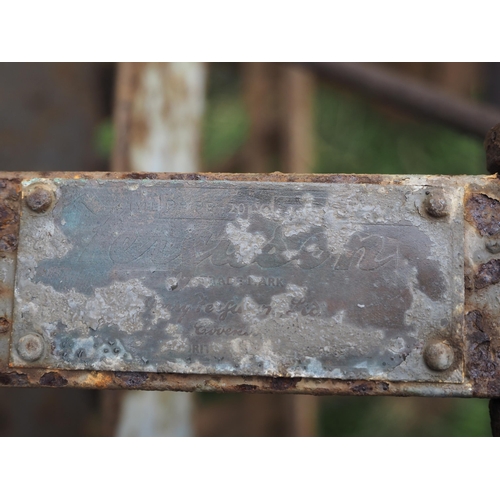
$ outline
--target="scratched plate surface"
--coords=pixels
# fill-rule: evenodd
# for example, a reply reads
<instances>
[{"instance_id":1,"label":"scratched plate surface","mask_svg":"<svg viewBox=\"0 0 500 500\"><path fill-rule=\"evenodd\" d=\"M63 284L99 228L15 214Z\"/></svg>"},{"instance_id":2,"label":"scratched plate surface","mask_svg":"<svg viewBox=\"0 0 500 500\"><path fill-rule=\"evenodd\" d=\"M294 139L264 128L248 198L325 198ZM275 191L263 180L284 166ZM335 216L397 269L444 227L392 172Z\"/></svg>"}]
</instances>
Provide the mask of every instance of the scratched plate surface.
<instances>
[{"instance_id":1,"label":"scratched plate surface","mask_svg":"<svg viewBox=\"0 0 500 500\"><path fill-rule=\"evenodd\" d=\"M431 219L422 209L426 186L178 181L55 180L57 199L54 209L40 216L23 207L16 280L13 334L10 365L82 370L147 371L186 373L458 382L462 381L461 355L463 290L463 194L461 188L443 188L452 210L449 218ZM453 368L441 373L427 369L421 357L426 341L437 336L446 337L459 352ZM37 361L22 360L16 347L21 337L31 332L43 337L44 353Z\"/></svg>"}]
</instances>

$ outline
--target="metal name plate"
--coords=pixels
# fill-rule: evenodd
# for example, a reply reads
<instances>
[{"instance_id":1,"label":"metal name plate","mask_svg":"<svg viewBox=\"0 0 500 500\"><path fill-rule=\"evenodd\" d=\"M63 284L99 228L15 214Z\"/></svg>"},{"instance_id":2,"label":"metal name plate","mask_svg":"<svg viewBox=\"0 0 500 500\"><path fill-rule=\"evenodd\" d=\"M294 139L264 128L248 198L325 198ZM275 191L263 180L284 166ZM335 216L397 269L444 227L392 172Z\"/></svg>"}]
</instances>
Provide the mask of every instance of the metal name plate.
<instances>
[{"instance_id":1,"label":"metal name plate","mask_svg":"<svg viewBox=\"0 0 500 500\"><path fill-rule=\"evenodd\" d=\"M72 370L97 370L277 376L323 378L461 382L463 378L461 351L463 307L463 187L448 187L430 191L427 186L202 181L116 180L55 179L25 181L19 240L10 362L11 367L37 367ZM454 355L436 367L425 362L425 350L435 341L444 341ZM441 196L448 202L440 207Z\"/></svg>"}]
</instances>

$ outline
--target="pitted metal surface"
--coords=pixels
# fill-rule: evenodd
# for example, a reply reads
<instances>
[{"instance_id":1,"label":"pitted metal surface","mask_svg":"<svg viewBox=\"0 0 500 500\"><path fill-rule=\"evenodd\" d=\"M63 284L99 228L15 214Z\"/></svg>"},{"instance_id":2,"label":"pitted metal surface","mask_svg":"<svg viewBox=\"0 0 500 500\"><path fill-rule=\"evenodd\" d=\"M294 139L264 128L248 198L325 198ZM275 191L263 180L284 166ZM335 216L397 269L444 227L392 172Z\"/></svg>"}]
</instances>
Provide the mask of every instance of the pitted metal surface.
<instances>
[{"instance_id":1,"label":"pitted metal surface","mask_svg":"<svg viewBox=\"0 0 500 500\"><path fill-rule=\"evenodd\" d=\"M420 177L399 185L260 182L164 180L148 179L122 180L53 178L25 180L23 192L32 194L37 188L54 193L54 204L41 214L23 203L16 277L14 320L9 366L30 368L306 378L457 383L463 382L463 268L464 256L463 187L452 183L436 186ZM426 362L424 352L429 344L443 343L449 352L446 363ZM27 344L36 346L36 356L23 354ZM42 348L32 339L42 339Z\"/></svg>"},{"instance_id":2,"label":"pitted metal surface","mask_svg":"<svg viewBox=\"0 0 500 500\"><path fill-rule=\"evenodd\" d=\"M0 180L0 372L7 369L11 329L13 317L13 292L19 229L21 190L20 180L15 179L13 180Z\"/></svg>"}]
</instances>

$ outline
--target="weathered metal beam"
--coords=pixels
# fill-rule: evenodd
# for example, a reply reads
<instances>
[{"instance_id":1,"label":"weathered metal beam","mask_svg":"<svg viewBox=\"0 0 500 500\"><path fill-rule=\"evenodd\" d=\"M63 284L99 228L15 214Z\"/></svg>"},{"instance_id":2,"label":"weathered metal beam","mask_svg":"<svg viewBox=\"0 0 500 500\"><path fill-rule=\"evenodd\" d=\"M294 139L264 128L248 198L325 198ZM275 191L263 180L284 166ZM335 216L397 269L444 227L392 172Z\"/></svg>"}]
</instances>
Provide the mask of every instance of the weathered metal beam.
<instances>
[{"instance_id":1,"label":"weathered metal beam","mask_svg":"<svg viewBox=\"0 0 500 500\"><path fill-rule=\"evenodd\" d=\"M499 397L498 379L500 347L497 306L500 266L500 183L496 176L466 177L353 175L80 173L5 173L1 182L0 207L1 292L0 385L206 391L293 392L309 394L362 394Z\"/></svg>"},{"instance_id":2,"label":"weathered metal beam","mask_svg":"<svg viewBox=\"0 0 500 500\"><path fill-rule=\"evenodd\" d=\"M301 63L319 76L331 82L347 86L351 89L369 97L420 117L439 122L463 132L474 135L483 139L492 126L500 122L500 109L492 106L453 96L442 90L415 80L411 78L373 65L356 63L342 63L318 62L316 63Z\"/></svg>"}]
</instances>

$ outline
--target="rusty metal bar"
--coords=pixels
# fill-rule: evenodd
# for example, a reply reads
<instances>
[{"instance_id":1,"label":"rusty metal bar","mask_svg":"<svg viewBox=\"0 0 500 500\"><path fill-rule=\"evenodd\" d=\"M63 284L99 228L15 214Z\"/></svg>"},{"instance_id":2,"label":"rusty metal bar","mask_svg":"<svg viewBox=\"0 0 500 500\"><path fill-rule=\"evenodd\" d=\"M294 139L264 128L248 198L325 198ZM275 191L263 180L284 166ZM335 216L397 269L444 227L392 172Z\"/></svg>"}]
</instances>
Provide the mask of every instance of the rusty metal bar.
<instances>
[{"instance_id":1,"label":"rusty metal bar","mask_svg":"<svg viewBox=\"0 0 500 500\"><path fill-rule=\"evenodd\" d=\"M497 300L500 280L500 204L500 181L494 176L295 175L118 173L3 173L0 188L0 266L1 276L0 385L231 392L288 392L308 394L413 395L499 398L500 342ZM171 219L182 219L187 209L199 214L202 228L221 227L244 238L233 243L241 250L226 248L214 258L200 254L197 262L229 270L271 269L286 265L282 273L262 280L264 295L250 295L263 310L238 329L241 311L232 306L219 315L225 331L206 326L217 305L190 308L193 318L184 320L186 308L161 309L176 302L162 299L183 289L184 305L192 305L190 286L198 287L202 297L237 296L237 284L255 290L256 277L249 283L223 277L216 283L194 274L183 281L166 278L161 292L150 292L159 269L150 268L160 254L138 248L150 235L164 234ZM211 332L237 335L254 332L257 338L244 345L262 359L238 358L241 345L210 337ZM165 351L154 346L169 324L182 326ZM231 261L252 242L260 247L249 247L253 257L248 261ZM165 198L158 213L156 201L169 189L182 194L182 198ZM302 300L301 286L320 296L315 303ZM248 208L254 196L261 196L261 207L251 214ZM109 272L101 267L100 259L115 258ZM197 328L194 322L199 311L203 309L206 322ZM118 233L131 226L137 242ZM210 355L203 345L218 349L226 359ZM196 334L197 350L182 344ZM291 288L287 299L278 287L285 286L288 278ZM180 225L179 233L188 235L190 222ZM280 317L280 299L291 309ZM143 255L148 267L142 267L134 254ZM324 230L333 237L328 244L321 240ZM108 243L120 239L122 253ZM177 212L164 213L181 199ZM211 216L201 212L205 198ZM336 245L341 254L332 255L329 245ZM272 209L264 201L270 196L275 201ZM138 347L127 346L133 337L139 342ZM229 191L232 197L226 207L223 202ZM126 316L120 315L125 300ZM276 226L284 233L278 239ZM323 263L320 274L313 270ZM273 310L272 322L265 318ZM183 254L191 255L188 244Z\"/></svg>"},{"instance_id":2,"label":"rusty metal bar","mask_svg":"<svg viewBox=\"0 0 500 500\"><path fill-rule=\"evenodd\" d=\"M459 131L474 135L483 139L490 128L500 122L500 109L483 104L451 96L447 92L399 74L369 64L317 62L315 63L301 63L319 76L333 83L344 85L355 91L374 99L420 117L436 121L454 128Z\"/></svg>"}]
</instances>

